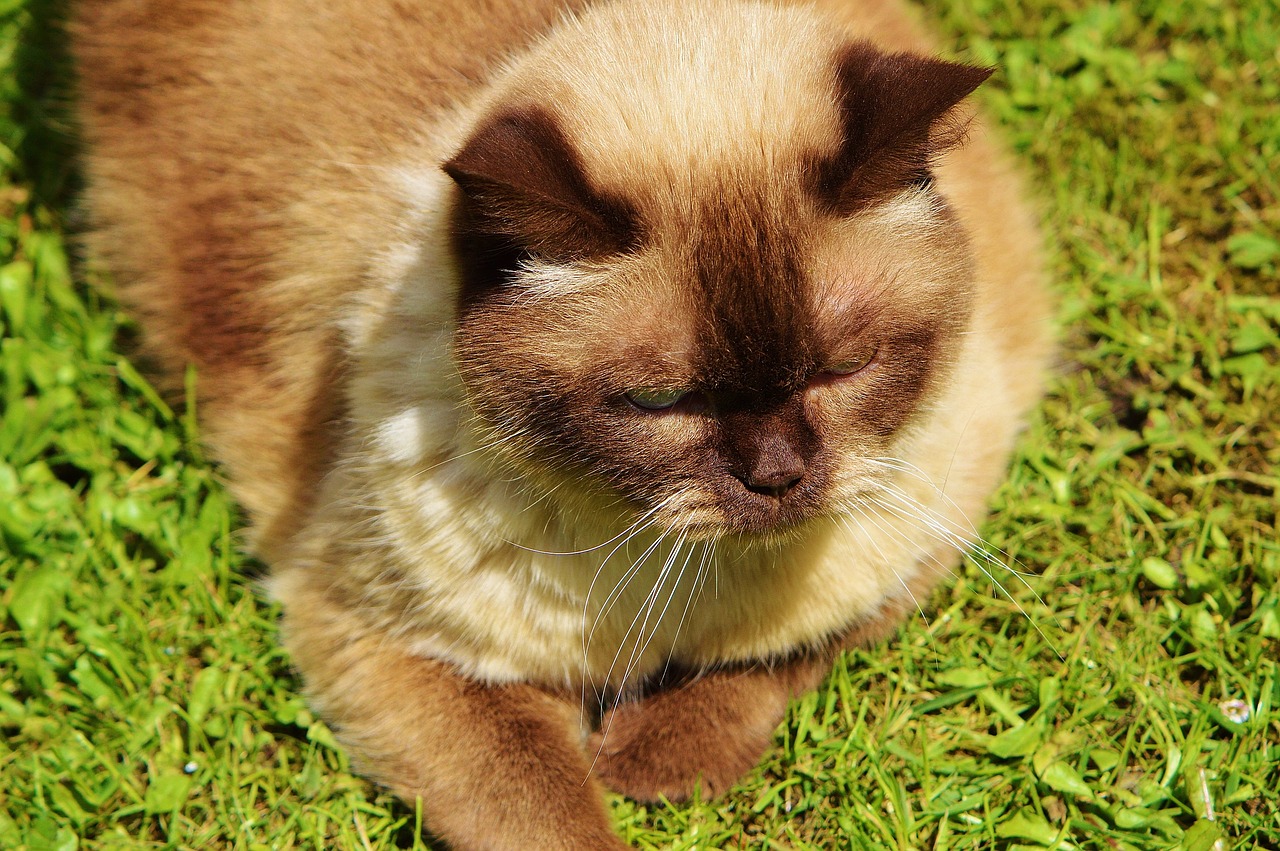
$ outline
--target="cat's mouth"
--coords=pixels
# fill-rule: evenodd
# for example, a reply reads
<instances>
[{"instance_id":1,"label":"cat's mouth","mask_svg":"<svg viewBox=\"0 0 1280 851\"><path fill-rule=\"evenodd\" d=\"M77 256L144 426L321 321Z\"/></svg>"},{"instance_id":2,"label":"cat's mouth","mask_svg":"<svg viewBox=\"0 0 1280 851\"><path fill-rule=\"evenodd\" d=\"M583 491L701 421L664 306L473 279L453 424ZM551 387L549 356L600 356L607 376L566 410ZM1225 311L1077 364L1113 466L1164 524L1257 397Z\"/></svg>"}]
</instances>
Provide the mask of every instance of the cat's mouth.
<instances>
[{"instance_id":1,"label":"cat's mouth","mask_svg":"<svg viewBox=\"0 0 1280 851\"><path fill-rule=\"evenodd\" d=\"M724 487L725 492L684 493L658 507L655 518L661 526L679 530L692 540L713 540L732 537L758 540L765 542L785 539L824 512L824 504L817 483L797 485L783 491L778 489L761 491L747 488L735 482Z\"/></svg>"},{"instance_id":2,"label":"cat's mouth","mask_svg":"<svg viewBox=\"0 0 1280 851\"><path fill-rule=\"evenodd\" d=\"M788 533L814 518L820 512L814 501L796 497L777 497L760 494L752 494L739 500L726 514L725 526L728 534L756 536L771 538Z\"/></svg>"}]
</instances>

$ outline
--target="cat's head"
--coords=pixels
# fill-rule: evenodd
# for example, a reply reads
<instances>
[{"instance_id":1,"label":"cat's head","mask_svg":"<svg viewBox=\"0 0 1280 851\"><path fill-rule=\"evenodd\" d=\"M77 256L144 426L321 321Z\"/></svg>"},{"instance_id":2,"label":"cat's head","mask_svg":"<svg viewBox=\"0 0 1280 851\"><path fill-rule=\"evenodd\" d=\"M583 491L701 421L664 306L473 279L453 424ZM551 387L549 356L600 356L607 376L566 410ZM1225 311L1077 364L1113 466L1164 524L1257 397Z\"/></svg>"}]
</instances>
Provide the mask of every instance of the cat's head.
<instances>
[{"instance_id":1,"label":"cat's head","mask_svg":"<svg viewBox=\"0 0 1280 851\"><path fill-rule=\"evenodd\" d=\"M621 496L661 522L703 535L776 532L837 508L874 484L874 469L864 459L887 455L928 409L955 356L971 316L971 261L964 232L932 177L936 159L960 138L955 106L987 77L986 70L844 42L834 29L797 12L726 5L715 18L612 12L567 26L520 67L443 168L458 185L457 246L465 270L455 354L473 410L505 457L548 487L583 487Z\"/></svg>"}]
</instances>

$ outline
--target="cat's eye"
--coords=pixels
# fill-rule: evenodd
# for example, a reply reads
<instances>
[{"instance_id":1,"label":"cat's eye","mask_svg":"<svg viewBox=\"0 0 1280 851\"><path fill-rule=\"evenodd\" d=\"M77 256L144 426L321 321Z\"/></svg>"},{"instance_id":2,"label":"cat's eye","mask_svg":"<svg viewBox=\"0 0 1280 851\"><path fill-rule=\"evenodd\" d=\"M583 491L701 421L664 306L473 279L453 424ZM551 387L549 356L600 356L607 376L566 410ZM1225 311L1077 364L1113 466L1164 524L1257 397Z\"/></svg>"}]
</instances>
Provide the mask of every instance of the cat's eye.
<instances>
[{"instance_id":1,"label":"cat's eye","mask_svg":"<svg viewBox=\"0 0 1280 851\"><path fill-rule=\"evenodd\" d=\"M867 368L875 359L879 348L872 347L860 353L856 357L835 362L831 364L826 368L825 372L834 376L847 376L855 374Z\"/></svg>"},{"instance_id":2,"label":"cat's eye","mask_svg":"<svg viewBox=\"0 0 1280 851\"><path fill-rule=\"evenodd\" d=\"M675 389L635 389L624 394L624 398L635 407L648 411L659 411L668 409L674 406L688 395L688 391Z\"/></svg>"}]
</instances>

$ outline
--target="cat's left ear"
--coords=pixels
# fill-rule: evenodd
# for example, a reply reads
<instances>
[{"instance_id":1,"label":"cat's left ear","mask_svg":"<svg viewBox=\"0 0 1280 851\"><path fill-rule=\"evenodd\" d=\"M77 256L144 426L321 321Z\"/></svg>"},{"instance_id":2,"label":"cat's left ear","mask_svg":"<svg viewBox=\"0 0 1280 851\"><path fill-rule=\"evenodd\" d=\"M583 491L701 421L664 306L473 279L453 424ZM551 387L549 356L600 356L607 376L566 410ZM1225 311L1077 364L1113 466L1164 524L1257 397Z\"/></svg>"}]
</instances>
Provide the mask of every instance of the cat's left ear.
<instances>
[{"instance_id":1,"label":"cat's left ear","mask_svg":"<svg viewBox=\"0 0 1280 851\"><path fill-rule=\"evenodd\" d=\"M463 146L442 167L462 190L471 226L488 235L501 238L532 254L558 261L595 257L624 251L634 240L635 218L623 203L606 197L590 184L578 153L564 133L556 117L536 106L504 109L482 121Z\"/></svg>"},{"instance_id":2,"label":"cat's left ear","mask_svg":"<svg viewBox=\"0 0 1280 851\"><path fill-rule=\"evenodd\" d=\"M966 65L909 53L883 53L864 41L845 46L836 59L836 79L843 136L842 150L821 169L821 190L838 207L850 210L911 183L926 180L936 157L963 141L968 122L957 105L991 75L993 69Z\"/></svg>"}]
</instances>

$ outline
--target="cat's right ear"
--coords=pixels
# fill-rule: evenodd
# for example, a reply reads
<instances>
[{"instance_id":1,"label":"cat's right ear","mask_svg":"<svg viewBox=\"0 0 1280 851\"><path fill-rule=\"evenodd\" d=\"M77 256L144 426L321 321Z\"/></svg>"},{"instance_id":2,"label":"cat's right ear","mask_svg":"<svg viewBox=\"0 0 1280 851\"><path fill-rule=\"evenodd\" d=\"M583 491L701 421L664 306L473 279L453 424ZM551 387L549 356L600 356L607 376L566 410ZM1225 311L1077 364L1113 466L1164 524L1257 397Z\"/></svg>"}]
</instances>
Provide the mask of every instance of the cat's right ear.
<instances>
[{"instance_id":1,"label":"cat's right ear","mask_svg":"<svg viewBox=\"0 0 1280 851\"><path fill-rule=\"evenodd\" d=\"M502 111L482 121L459 151L441 166L462 190L469 226L486 235L508 240L533 255L557 262L617 254L633 246L637 238L635 217L625 202L604 196L589 183L580 158L553 115L534 106Z\"/></svg>"}]
</instances>

